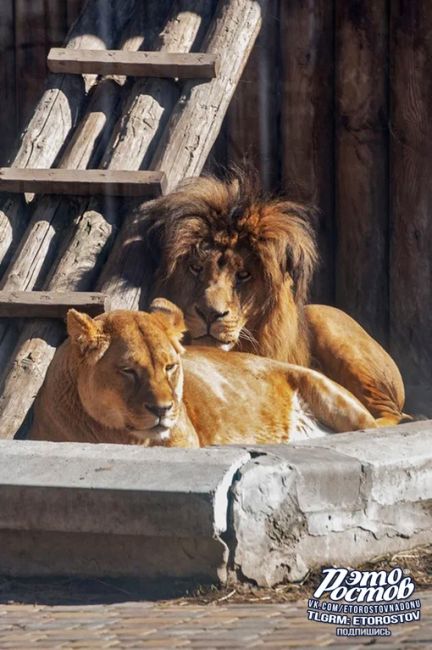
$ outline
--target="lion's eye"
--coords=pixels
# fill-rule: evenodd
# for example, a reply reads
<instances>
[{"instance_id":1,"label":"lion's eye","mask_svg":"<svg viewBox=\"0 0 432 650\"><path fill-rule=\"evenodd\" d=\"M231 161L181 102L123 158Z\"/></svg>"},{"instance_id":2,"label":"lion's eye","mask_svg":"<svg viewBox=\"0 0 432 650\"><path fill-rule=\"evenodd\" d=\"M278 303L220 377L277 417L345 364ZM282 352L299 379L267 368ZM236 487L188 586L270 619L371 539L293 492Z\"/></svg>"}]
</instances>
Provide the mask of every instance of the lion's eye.
<instances>
[{"instance_id":1,"label":"lion's eye","mask_svg":"<svg viewBox=\"0 0 432 650\"><path fill-rule=\"evenodd\" d=\"M199 247L202 252L208 252L211 250L212 246L210 242L208 241L202 241Z\"/></svg>"},{"instance_id":2,"label":"lion's eye","mask_svg":"<svg viewBox=\"0 0 432 650\"><path fill-rule=\"evenodd\" d=\"M190 271L195 275L199 275L202 270L203 267L201 265L193 263L190 263L189 266Z\"/></svg>"},{"instance_id":3,"label":"lion's eye","mask_svg":"<svg viewBox=\"0 0 432 650\"><path fill-rule=\"evenodd\" d=\"M127 377L136 378L136 372L133 368L129 367L121 367L120 369L119 367L119 372Z\"/></svg>"},{"instance_id":4,"label":"lion's eye","mask_svg":"<svg viewBox=\"0 0 432 650\"><path fill-rule=\"evenodd\" d=\"M178 364L177 363L173 363L171 364L167 364L165 368L167 373L173 372L178 366Z\"/></svg>"},{"instance_id":5,"label":"lion's eye","mask_svg":"<svg viewBox=\"0 0 432 650\"><path fill-rule=\"evenodd\" d=\"M251 278L251 274L248 271L244 270L243 271L239 271L236 276L238 281L241 282L245 282Z\"/></svg>"}]
</instances>

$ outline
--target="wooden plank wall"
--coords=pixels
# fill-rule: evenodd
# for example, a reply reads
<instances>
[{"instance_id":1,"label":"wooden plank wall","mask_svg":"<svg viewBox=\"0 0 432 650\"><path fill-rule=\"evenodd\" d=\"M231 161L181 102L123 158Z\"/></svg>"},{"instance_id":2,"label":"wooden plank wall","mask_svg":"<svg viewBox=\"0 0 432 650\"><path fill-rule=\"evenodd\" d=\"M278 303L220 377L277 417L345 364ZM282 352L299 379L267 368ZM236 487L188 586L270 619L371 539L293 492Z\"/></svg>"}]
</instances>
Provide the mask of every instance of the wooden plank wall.
<instances>
[{"instance_id":1,"label":"wooden plank wall","mask_svg":"<svg viewBox=\"0 0 432 650\"><path fill-rule=\"evenodd\" d=\"M432 3L427 0L400 0L391 4L390 27L390 99L391 121L390 156L390 208L391 224L389 240L389 329L391 349L401 364L406 380L416 387L413 393L422 398L423 413L431 410L432 398L432 151L432 123L431 119L432 91L431 61L432 57Z\"/></svg>"},{"instance_id":2,"label":"wooden plank wall","mask_svg":"<svg viewBox=\"0 0 432 650\"><path fill-rule=\"evenodd\" d=\"M345 272L335 274L336 302L375 333L383 342L387 342L388 324L388 127L389 112L387 92L388 78L387 54L388 42L387 6L385 0L364 0L360 3L343 0L336 0L335 62L335 229L337 240L335 267Z\"/></svg>"},{"instance_id":3,"label":"wooden plank wall","mask_svg":"<svg viewBox=\"0 0 432 650\"><path fill-rule=\"evenodd\" d=\"M16 58L15 41L14 18L14 0L4 0L0 4L0 86L2 94L2 103L0 113L0 165L5 164L8 157L13 149L16 138L19 131L19 122L17 116L16 79Z\"/></svg>"},{"instance_id":4,"label":"wooden plank wall","mask_svg":"<svg viewBox=\"0 0 432 650\"><path fill-rule=\"evenodd\" d=\"M333 303L348 311L391 350L409 383L427 385L432 396L432 189L429 170L432 151L430 108L432 104L432 79L429 68L432 57L432 2L425 0L269 0L262 30L213 151L209 168L248 161L259 169L264 190L285 193L292 199L316 203L321 210L318 231L322 262L313 287L313 300ZM23 127L42 89L46 72L45 57L50 46L61 46L69 25L76 17L84 0L2 0L0 7L0 85L4 96L0 116L0 165L6 164L17 135Z\"/></svg>"},{"instance_id":5,"label":"wooden plank wall","mask_svg":"<svg viewBox=\"0 0 432 650\"><path fill-rule=\"evenodd\" d=\"M282 147L281 164L282 188L299 201L320 206L317 231L321 262L319 270L315 277L312 298L328 303L334 298L334 226L333 222L334 208L334 145L333 102L334 65L333 54L333 5L327 0L281 2L280 22L281 44L281 126L280 131Z\"/></svg>"},{"instance_id":6,"label":"wooden plank wall","mask_svg":"<svg viewBox=\"0 0 432 650\"><path fill-rule=\"evenodd\" d=\"M0 0L0 86L2 93L2 104L0 112L0 166L6 165L13 153L19 135L26 125L43 90L45 78L47 74L46 57L50 47L62 45L69 27L77 17L85 0Z\"/></svg>"}]
</instances>

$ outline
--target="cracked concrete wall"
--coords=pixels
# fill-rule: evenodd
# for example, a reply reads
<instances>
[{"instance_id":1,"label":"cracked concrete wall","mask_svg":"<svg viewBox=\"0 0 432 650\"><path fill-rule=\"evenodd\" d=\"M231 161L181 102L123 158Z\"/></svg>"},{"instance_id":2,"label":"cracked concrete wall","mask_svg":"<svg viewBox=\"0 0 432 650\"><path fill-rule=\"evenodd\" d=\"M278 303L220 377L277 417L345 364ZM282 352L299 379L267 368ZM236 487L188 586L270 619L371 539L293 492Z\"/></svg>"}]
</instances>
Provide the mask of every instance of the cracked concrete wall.
<instances>
[{"instance_id":1,"label":"cracked concrete wall","mask_svg":"<svg viewBox=\"0 0 432 650\"><path fill-rule=\"evenodd\" d=\"M332 564L351 566L385 553L399 551L432 541L432 450L430 445L431 423L416 423L375 432L364 432L339 435L295 445L260 448L262 455L243 466L231 491L232 563L233 574L266 586L271 586L285 581L302 579L310 569Z\"/></svg>"}]
</instances>

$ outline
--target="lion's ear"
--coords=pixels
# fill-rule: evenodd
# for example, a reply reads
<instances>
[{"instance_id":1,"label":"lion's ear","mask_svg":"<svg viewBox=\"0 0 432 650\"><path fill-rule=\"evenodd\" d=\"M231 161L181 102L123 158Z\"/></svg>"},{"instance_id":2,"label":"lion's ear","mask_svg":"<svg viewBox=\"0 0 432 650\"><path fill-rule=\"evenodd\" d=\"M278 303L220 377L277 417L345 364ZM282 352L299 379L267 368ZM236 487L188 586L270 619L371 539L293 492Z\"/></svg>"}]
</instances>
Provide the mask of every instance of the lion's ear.
<instances>
[{"instance_id":1,"label":"lion's ear","mask_svg":"<svg viewBox=\"0 0 432 650\"><path fill-rule=\"evenodd\" d=\"M79 312L74 309L70 309L67 313L67 331L71 341L78 349L82 356L89 352L98 351L103 354L109 342L109 338L103 331L101 323L95 320L85 313Z\"/></svg>"},{"instance_id":2,"label":"lion's ear","mask_svg":"<svg viewBox=\"0 0 432 650\"><path fill-rule=\"evenodd\" d=\"M186 327L182 310L172 302L164 298L155 298L150 305L149 312L161 314L169 327L169 334L172 339L177 351L182 354L184 351L181 341L186 330Z\"/></svg>"}]
</instances>

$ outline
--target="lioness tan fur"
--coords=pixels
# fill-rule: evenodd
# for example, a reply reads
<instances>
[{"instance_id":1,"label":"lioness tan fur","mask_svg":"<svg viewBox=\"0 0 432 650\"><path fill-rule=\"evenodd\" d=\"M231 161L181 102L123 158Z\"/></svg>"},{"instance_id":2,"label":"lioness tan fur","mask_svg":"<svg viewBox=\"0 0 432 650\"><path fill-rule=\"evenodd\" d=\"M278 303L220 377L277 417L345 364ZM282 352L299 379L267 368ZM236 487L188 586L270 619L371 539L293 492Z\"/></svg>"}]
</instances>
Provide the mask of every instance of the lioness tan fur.
<instances>
[{"instance_id":1,"label":"lioness tan fur","mask_svg":"<svg viewBox=\"0 0 432 650\"><path fill-rule=\"evenodd\" d=\"M168 300L160 299L152 303L152 313L125 311L115 311L93 319L71 309L67 320L69 337L56 353L35 404L34 420L30 438L57 441L95 442L194 447L216 444L243 443L274 443L326 434L328 430L338 432L376 426L374 419L353 395L316 371L243 353L227 353L213 348L190 347L185 354L180 341L185 328L182 312Z\"/></svg>"},{"instance_id":2,"label":"lioness tan fur","mask_svg":"<svg viewBox=\"0 0 432 650\"><path fill-rule=\"evenodd\" d=\"M305 305L317 254L309 211L306 207L282 200L266 200L258 195L248 178L238 175L225 182L212 177L195 178L184 182L176 191L144 206L137 218L137 237L143 240L142 264L147 267L147 284L150 288L149 300L156 296L163 296L179 305L184 312L191 343L249 352L283 361L316 368L352 392L383 425L401 421L405 396L403 382L396 364L379 344L347 314L335 308L319 305Z\"/></svg>"}]
</instances>

